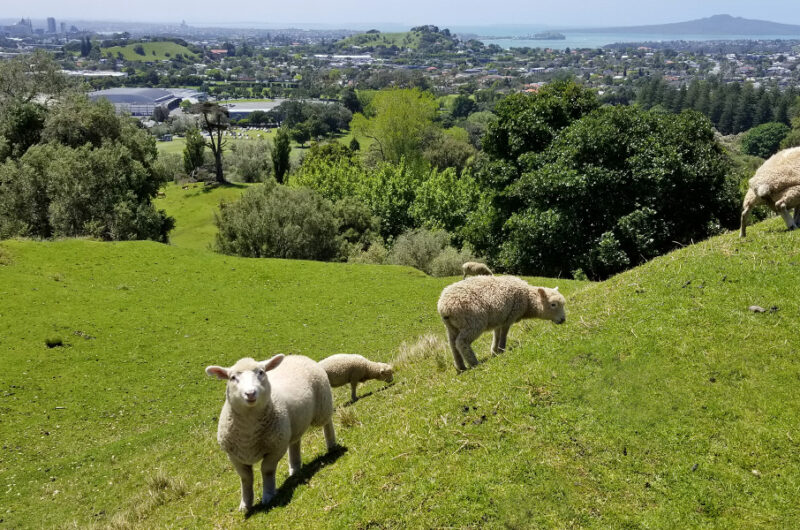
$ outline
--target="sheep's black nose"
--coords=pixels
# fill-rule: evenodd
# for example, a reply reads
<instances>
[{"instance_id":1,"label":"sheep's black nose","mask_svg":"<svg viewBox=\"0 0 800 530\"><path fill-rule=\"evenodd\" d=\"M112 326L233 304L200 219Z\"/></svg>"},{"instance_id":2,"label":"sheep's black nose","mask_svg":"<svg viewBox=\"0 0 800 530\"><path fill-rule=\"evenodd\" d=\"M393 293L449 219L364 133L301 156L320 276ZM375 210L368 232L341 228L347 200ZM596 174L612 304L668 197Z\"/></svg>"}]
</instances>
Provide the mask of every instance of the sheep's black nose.
<instances>
[{"instance_id":1,"label":"sheep's black nose","mask_svg":"<svg viewBox=\"0 0 800 530\"><path fill-rule=\"evenodd\" d=\"M255 400L256 396L256 392L254 391L249 391L245 392L245 398L250 401Z\"/></svg>"}]
</instances>

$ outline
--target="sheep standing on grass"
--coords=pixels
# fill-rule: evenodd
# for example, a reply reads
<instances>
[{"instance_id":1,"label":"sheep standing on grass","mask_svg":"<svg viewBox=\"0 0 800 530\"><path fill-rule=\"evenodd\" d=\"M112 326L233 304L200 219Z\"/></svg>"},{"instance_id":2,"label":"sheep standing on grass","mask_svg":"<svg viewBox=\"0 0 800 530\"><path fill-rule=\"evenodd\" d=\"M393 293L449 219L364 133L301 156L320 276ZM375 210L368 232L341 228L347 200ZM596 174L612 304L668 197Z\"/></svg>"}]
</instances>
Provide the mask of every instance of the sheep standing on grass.
<instances>
[{"instance_id":1,"label":"sheep standing on grass","mask_svg":"<svg viewBox=\"0 0 800 530\"><path fill-rule=\"evenodd\" d=\"M377 379L387 382L393 382L393 367L388 364L371 361L360 355L350 354L335 354L319 362L320 366L326 371L331 387L338 387L349 383L351 387L351 399L354 403L357 399L356 390L358 383L373 379Z\"/></svg>"},{"instance_id":2,"label":"sheep standing on grass","mask_svg":"<svg viewBox=\"0 0 800 530\"><path fill-rule=\"evenodd\" d=\"M498 277L478 276L454 283L443 290L438 302L438 311L447 329L448 338L453 355L456 369L461 371L466 369L465 362L472 366L479 364L471 345L484 331L493 330L494 334L492 346L492 353L500 353L505 350L507 336L510 326L519 320L534 318L547 319L559 324L563 323L566 319L564 307L566 299L555 289L531 286L526 282L513 276L502 276Z\"/></svg>"},{"instance_id":3,"label":"sheep standing on grass","mask_svg":"<svg viewBox=\"0 0 800 530\"><path fill-rule=\"evenodd\" d=\"M290 475L297 473L301 467L300 441L302 436L310 426L323 426L328 451L337 445L332 421L333 403L331 388L325 373L313 360L300 355L290 356L277 355L266 361L258 362L250 358L241 359L231 367L210 366L205 369L208 375L227 380L226 399L219 419L217 439L221 447L227 454L241 480L241 497L240 510L249 510L253 504L253 465L260 461L263 484L262 504L267 504L275 494L275 472L278 463L288 449Z\"/></svg>"},{"instance_id":4,"label":"sheep standing on grass","mask_svg":"<svg viewBox=\"0 0 800 530\"><path fill-rule=\"evenodd\" d=\"M800 226L800 147L779 151L766 161L749 181L748 190L743 203L741 219L740 237L746 237L746 228L751 211L756 206L765 204L782 217L788 229L792 230ZM788 210L795 209L794 218Z\"/></svg>"},{"instance_id":5,"label":"sheep standing on grass","mask_svg":"<svg viewBox=\"0 0 800 530\"><path fill-rule=\"evenodd\" d=\"M489 276L493 275L492 271L485 264L476 262L467 262L462 265L462 270L463 274L462 279L464 279L468 276L484 275Z\"/></svg>"}]
</instances>

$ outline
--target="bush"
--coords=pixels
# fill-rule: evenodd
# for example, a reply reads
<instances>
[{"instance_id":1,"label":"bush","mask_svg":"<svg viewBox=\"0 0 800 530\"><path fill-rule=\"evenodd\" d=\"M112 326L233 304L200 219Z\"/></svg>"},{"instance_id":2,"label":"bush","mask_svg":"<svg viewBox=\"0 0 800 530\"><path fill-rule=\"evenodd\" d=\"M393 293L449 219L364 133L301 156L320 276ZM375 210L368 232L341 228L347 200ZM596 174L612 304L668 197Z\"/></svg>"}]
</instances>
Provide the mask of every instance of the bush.
<instances>
[{"instance_id":1,"label":"bush","mask_svg":"<svg viewBox=\"0 0 800 530\"><path fill-rule=\"evenodd\" d=\"M32 146L17 160L8 160L0 169L0 237L23 236L42 238L88 236L109 240L146 239L166 241L168 231L174 226L174 220L153 208L151 201L166 178L166 169L157 163L157 151L154 138L140 128L134 120L118 117L113 106L106 100L94 104L84 96L72 96L64 99L57 105L48 109L41 134L41 143Z\"/></svg>"},{"instance_id":2,"label":"bush","mask_svg":"<svg viewBox=\"0 0 800 530\"><path fill-rule=\"evenodd\" d=\"M338 258L341 248L338 232L338 223L332 203L315 192L306 188L293 189L267 181L264 185L249 189L238 202L221 205L215 221L219 231L216 237L216 249L222 253L250 257L263 257L328 261Z\"/></svg>"},{"instance_id":3,"label":"bush","mask_svg":"<svg viewBox=\"0 0 800 530\"><path fill-rule=\"evenodd\" d=\"M389 252L381 239L375 239L366 250L356 250L350 254L347 262L354 263L383 265L388 263Z\"/></svg>"},{"instance_id":4,"label":"bush","mask_svg":"<svg viewBox=\"0 0 800 530\"><path fill-rule=\"evenodd\" d=\"M511 214L494 241L502 241L499 261L504 268L522 273L561 276L581 268L590 278L603 278L673 249L677 245L705 239L723 227L732 228L738 225L740 197L737 178L730 176L730 162L714 138L714 129L706 118L690 110L677 115L647 112L635 107L604 107L578 120L562 131L544 153L532 153L520 158L522 176L507 187L493 205L508 208ZM502 179L502 172L494 171L492 177Z\"/></svg>"},{"instance_id":5,"label":"bush","mask_svg":"<svg viewBox=\"0 0 800 530\"><path fill-rule=\"evenodd\" d=\"M387 260L390 264L410 266L434 276L451 276L461 274L461 265L466 261L470 261L476 259L471 251L466 248L460 252L450 245L450 236L447 232L440 230L415 229L400 235L395 242L390 252Z\"/></svg>"},{"instance_id":6,"label":"bush","mask_svg":"<svg viewBox=\"0 0 800 530\"><path fill-rule=\"evenodd\" d=\"M233 143L230 151L225 160L227 166L233 170L239 181L246 182L260 182L266 180L270 177L272 170L272 164L269 145L266 141L260 140L241 142Z\"/></svg>"},{"instance_id":7,"label":"bush","mask_svg":"<svg viewBox=\"0 0 800 530\"><path fill-rule=\"evenodd\" d=\"M454 276L458 276L462 274L462 265L466 262L475 260L475 257L469 249L465 248L459 251L450 246L446 246L437 257L433 259L430 265L430 274L437 277Z\"/></svg>"},{"instance_id":8,"label":"bush","mask_svg":"<svg viewBox=\"0 0 800 530\"><path fill-rule=\"evenodd\" d=\"M800 128L795 128L790 131L783 139L780 144L779 149L786 149L800 146Z\"/></svg>"},{"instance_id":9,"label":"bush","mask_svg":"<svg viewBox=\"0 0 800 530\"><path fill-rule=\"evenodd\" d=\"M773 122L760 125L751 129L744 134L741 141L742 151L746 154L763 158L768 158L777 152L781 143L787 136L790 132L790 128L786 124Z\"/></svg>"}]
</instances>

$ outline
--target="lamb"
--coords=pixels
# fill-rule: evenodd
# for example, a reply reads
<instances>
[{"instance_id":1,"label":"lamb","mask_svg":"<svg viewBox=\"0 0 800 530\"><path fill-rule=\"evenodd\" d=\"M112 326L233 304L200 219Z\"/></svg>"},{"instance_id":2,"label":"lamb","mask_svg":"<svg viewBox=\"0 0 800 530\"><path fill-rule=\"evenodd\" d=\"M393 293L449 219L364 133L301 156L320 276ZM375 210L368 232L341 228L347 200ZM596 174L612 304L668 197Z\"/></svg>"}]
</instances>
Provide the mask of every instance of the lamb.
<instances>
[{"instance_id":1,"label":"lamb","mask_svg":"<svg viewBox=\"0 0 800 530\"><path fill-rule=\"evenodd\" d=\"M743 202L741 220L740 237L746 237L746 228L751 211L756 205L765 204L782 217L788 229L792 230L800 226L800 147L783 150L769 158L756 172L749 182L748 191ZM795 208L794 219L788 211Z\"/></svg>"},{"instance_id":2,"label":"lamb","mask_svg":"<svg viewBox=\"0 0 800 530\"><path fill-rule=\"evenodd\" d=\"M463 274L462 279L464 279L468 276L483 275L492 276L493 274L491 270L485 264L477 262L467 262L462 265L462 270Z\"/></svg>"},{"instance_id":3,"label":"lamb","mask_svg":"<svg viewBox=\"0 0 800 530\"><path fill-rule=\"evenodd\" d=\"M443 290L438 302L438 311L446 327L456 369L461 372L466 369L465 362L472 366L478 365L478 361L471 345L484 331L494 330L492 353L500 353L505 350L508 331L511 325L520 320L534 318L547 319L559 324L564 323L566 319L564 307L565 299L557 290L532 286L520 279L512 276L477 276L454 283Z\"/></svg>"},{"instance_id":4,"label":"lamb","mask_svg":"<svg viewBox=\"0 0 800 530\"><path fill-rule=\"evenodd\" d=\"M263 484L262 504L267 504L275 494L275 475L277 464L289 448L289 474L294 475L301 467L300 441L302 436L310 426L323 426L328 451L336 448L336 438L332 421L333 403L331 388L325 373L312 359L298 355L285 357L279 354L266 361L258 362L251 358L243 358L229 368L209 366L205 369L208 375L227 380L226 398L219 418L217 439L241 479L241 502L238 510L247 511L253 506L253 465L260 461Z\"/></svg>"},{"instance_id":5,"label":"lamb","mask_svg":"<svg viewBox=\"0 0 800 530\"><path fill-rule=\"evenodd\" d=\"M331 387L338 387L349 383L351 387L351 399L354 403L357 399L356 390L358 383L373 379L381 380L387 382L393 382L393 367L388 364L371 361L360 355L350 354L335 354L319 362L320 366L325 370Z\"/></svg>"}]
</instances>

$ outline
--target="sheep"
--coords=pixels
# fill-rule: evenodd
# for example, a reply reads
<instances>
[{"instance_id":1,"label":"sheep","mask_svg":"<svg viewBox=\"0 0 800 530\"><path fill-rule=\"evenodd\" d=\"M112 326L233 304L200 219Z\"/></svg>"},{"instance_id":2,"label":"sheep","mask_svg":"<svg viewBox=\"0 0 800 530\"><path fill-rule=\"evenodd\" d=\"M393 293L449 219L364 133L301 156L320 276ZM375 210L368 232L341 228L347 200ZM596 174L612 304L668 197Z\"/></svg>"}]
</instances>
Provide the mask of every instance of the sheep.
<instances>
[{"instance_id":1,"label":"sheep","mask_svg":"<svg viewBox=\"0 0 800 530\"><path fill-rule=\"evenodd\" d=\"M746 237L746 228L751 211L756 205L765 204L782 217L788 229L792 230L800 226L800 147L780 151L771 157L760 167L749 181L748 190L743 202L740 229L740 237ZM795 208L794 217L788 211Z\"/></svg>"},{"instance_id":2,"label":"sheep","mask_svg":"<svg viewBox=\"0 0 800 530\"><path fill-rule=\"evenodd\" d=\"M284 356L280 354L260 363L251 358L243 358L229 368L209 366L205 369L208 375L227 380L226 397L219 419L217 438L220 446L227 454L241 480L241 502L238 510L249 511L253 504L253 465L260 461L263 484L262 504L266 505L275 494L275 475L277 464L288 450L289 475L294 475L301 467L300 441L302 436L310 426L323 426L328 452L336 448L336 439L332 421L333 403L331 388L325 373L315 361L301 355Z\"/></svg>"},{"instance_id":3,"label":"sheep","mask_svg":"<svg viewBox=\"0 0 800 530\"><path fill-rule=\"evenodd\" d=\"M517 277L509 276L477 276L454 283L444 289L439 299L437 309L445 325L456 368L460 372L466 369L465 362L473 366L479 364L470 344L485 331L492 329L494 333L491 351L496 354L505 351L507 336L510 326L519 320L533 318L548 319L558 324L565 322L566 318L564 307L565 299L557 290L532 286Z\"/></svg>"},{"instance_id":4,"label":"sheep","mask_svg":"<svg viewBox=\"0 0 800 530\"><path fill-rule=\"evenodd\" d=\"M390 383L393 379L393 367L388 364L371 361L360 355L352 354L336 354L322 360L318 363L326 372L331 387L338 387L349 383L351 387L351 399L353 403L357 400L356 389L359 382L364 382L371 379L377 379Z\"/></svg>"},{"instance_id":5,"label":"sheep","mask_svg":"<svg viewBox=\"0 0 800 530\"><path fill-rule=\"evenodd\" d=\"M462 265L462 270L463 274L462 279L464 279L468 276L483 275L492 276L493 274L491 270L485 264L477 262L467 262Z\"/></svg>"}]
</instances>

